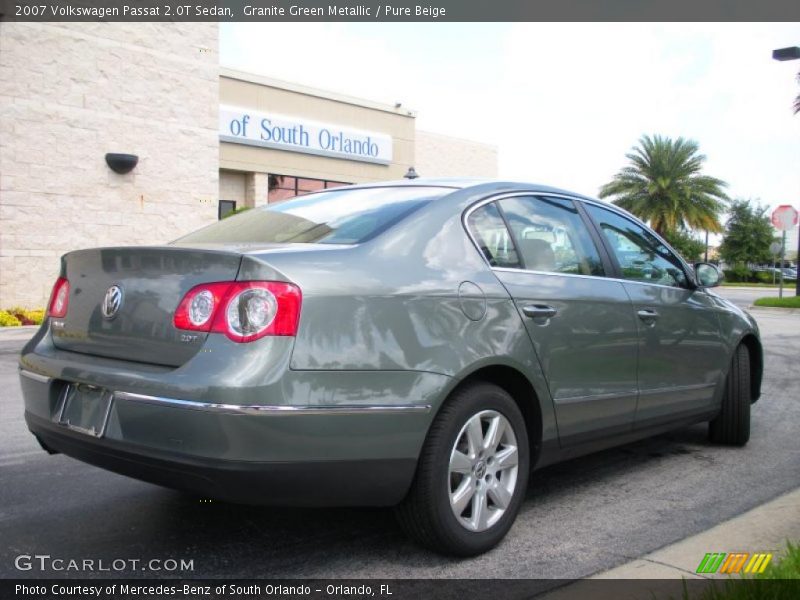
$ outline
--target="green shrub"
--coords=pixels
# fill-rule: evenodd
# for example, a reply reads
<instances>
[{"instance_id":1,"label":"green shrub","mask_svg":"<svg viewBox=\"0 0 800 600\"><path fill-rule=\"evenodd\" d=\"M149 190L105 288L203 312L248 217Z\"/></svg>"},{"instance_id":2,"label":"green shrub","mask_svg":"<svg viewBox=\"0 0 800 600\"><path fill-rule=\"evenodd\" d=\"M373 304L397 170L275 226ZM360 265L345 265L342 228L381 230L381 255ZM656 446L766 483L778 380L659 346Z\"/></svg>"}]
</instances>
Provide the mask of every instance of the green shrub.
<instances>
[{"instance_id":1,"label":"green shrub","mask_svg":"<svg viewBox=\"0 0 800 600\"><path fill-rule=\"evenodd\" d=\"M2 312L14 318L18 322L10 322L3 326L37 325L41 324L44 318L45 312L43 309L35 309L31 310L16 306L3 311Z\"/></svg>"},{"instance_id":2,"label":"green shrub","mask_svg":"<svg viewBox=\"0 0 800 600\"><path fill-rule=\"evenodd\" d=\"M759 271L755 273L757 283L769 283L769 284L773 283L773 273L765 271Z\"/></svg>"},{"instance_id":3,"label":"green shrub","mask_svg":"<svg viewBox=\"0 0 800 600\"><path fill-rule=\"evenodd\" d=\"M733 268L724 270L725 281L730 282L747 282L772 283L772 274L767 272L754 271L744 265L740 264L733 266Z\"/></svg>"},{"instance_id":4,"label":"green shrub","mask_svg":"<svg viewBox=\"0 0 800 600\"><path fill-rule=\"evenodd\" d=\"M223 219L236 215L249 210L254 207L243 206L235 209L229 213L224 216Z\"/></svg>"},{"instance_id":5,"label":"green shrub","mask_svg":"<svg viewBox=\"0 0 800 600\"><path fill-rule=\"evenodd\" d=\"M25 312L26 319L30 320L32 325L39 325L43 322L45 314L44 309L33 309Z\"/></svg>"},{"instance_id":6,"label":"green shrub","mask_svg":"<svg viewBox=\"0 0 800 600\"><path fill-rule=\"evenodd\" d=\"M0 327L8 327L19 326L23 323L15 316L7 311L0 310Z\"/></svg>"}]
</instances>

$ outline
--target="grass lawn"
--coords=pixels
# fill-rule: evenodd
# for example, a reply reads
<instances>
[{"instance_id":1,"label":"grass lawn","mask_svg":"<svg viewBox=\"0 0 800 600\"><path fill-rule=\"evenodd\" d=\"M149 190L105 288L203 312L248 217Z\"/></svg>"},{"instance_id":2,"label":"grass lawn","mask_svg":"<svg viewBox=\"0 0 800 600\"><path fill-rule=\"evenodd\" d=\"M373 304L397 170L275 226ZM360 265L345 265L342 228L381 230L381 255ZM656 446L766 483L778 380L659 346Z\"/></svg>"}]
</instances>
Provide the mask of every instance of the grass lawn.
<instances>
[{"instance_id":1,"label":"grass lawn","mask_svg":"<svg viewBox=\"0 0 800 600\"><path fill-rule=\"evenodd\" d=\"M706 590L699 596L700 600L796 600L800 591L800 547L789 543L785 555L780 559L770 563L764 572L752 577L732 578L725 581L723 586L716 586ZM688 597L684 593L684 600Z\"/></svg>"},{"instance_id":2,"label":"grass lawn","mask_svg":"<svg viewBox=\"0 0 800 600\"><path fill-rule=\"evenodd\" d=\"M764 573L757 576L760 579L800 579L800 546L793 545L790 543L787 547L787 553L778 562L768 566Z\"/></svg>"},{"instance_id":3,"label":"grass lawn","mask_svg":"<svg viewBox=\"0 0 800 600\"><path fill-rule=\"evenodd\" d=\"M754 305L758 306L771 307L794 308L800 308L800 297L796 296L786 296L782 298L774 297L766 297L755 300Z\"/></svg>"}]
</instances>

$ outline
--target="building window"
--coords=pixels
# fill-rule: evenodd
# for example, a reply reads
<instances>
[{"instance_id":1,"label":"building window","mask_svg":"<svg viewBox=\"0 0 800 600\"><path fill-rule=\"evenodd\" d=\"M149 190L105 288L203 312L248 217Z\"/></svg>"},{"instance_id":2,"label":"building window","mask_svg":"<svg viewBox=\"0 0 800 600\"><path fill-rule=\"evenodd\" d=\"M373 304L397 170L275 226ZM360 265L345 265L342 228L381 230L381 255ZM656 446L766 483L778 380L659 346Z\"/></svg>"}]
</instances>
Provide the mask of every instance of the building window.
<instances>
[{"instance_id":1,"label":"building window","mask_svg":"<svg viewBox=\"0 0 800 600\"><path fill-rule=\"evenodd\" d=\"M269 176L268 191L268 203L279 202L294 197L326 189L348 185L350 184L345 182L296 177L272 174Z\"/></svg>"},{"instance_id":2,"label":"building window","mask_svg":"<svg viewBox=\"0 0 800 600\"><path fill-rule=\"evenodd\" d=\"M237 203L232 200L219 200L218 207L218 220L221 220L229 215L234 212L235 212Z\"/></svg>"}]
</instances>

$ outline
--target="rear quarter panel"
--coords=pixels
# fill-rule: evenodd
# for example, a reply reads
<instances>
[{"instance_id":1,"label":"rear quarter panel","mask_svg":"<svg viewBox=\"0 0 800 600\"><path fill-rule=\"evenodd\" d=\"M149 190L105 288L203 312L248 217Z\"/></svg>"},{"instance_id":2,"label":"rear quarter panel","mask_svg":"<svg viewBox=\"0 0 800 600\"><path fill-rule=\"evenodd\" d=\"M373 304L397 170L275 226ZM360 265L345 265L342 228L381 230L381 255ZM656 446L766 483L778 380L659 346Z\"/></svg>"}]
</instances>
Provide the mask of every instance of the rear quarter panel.
<instances>
[{"instance_id":1,"label":"rear quarter panel","mask_svg":"<svg viewBox=\"0 0 800 600\"><path fill-rule=\"evenodd\" d=\"M415 371L442 374L450 379L433 404L436 410L459 381L483 366L504 365L517 369L529 379L539 398L545 438L556 435L550 398L529 339L508 292L486 264L465 232L460 216L465 208L487 194L461 191L438 200L408 217L399 225L370 242L344 249L303 255L284 254L263 257L299 285L303 293L303 305L298 333L290 362L291 369L298 371L346 370L351 371Z\"/></svg>"}]
</instances>

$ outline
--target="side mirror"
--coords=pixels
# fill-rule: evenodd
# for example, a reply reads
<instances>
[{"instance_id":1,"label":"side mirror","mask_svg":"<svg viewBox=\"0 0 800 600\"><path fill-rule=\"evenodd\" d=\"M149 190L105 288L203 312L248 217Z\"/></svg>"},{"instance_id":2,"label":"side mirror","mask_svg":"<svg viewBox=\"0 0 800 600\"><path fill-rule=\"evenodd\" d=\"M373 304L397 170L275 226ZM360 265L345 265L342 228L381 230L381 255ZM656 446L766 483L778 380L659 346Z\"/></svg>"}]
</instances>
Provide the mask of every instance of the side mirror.
<instances>
[{"instance_id":1,"label":"side mirror","mask_svg":"<svg viewBox=\"0 0 800 600\"><path fill-rule=\"evenodd\" d=\"M700 262L694 266L697 283L702 287L714 287L719 285L723 279L723 275L719 269L713 264Z\"/></svg>"}]
</instances>

